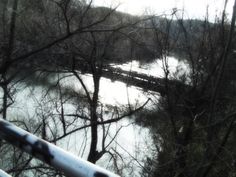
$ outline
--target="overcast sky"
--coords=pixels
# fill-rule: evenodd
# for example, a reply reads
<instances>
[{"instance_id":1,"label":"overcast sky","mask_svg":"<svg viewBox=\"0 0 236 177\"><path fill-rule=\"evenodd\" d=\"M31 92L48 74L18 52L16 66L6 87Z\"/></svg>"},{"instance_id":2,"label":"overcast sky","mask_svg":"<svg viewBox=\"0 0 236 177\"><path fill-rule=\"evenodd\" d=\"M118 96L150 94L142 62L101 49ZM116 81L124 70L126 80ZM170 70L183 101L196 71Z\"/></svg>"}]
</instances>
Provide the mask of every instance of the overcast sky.
<instances>
[{"instance_id":1,"label":"overcast sky","mask_svg":"<svg viewBox=\"0 0 236 177\"><path fill-rule=\"evenodd\" d=\"M119 4L118 10L136 15L141 15L145 13L146 12L159 14L166 13L170 13L173 8L183 9L183 6L186 12L186 18L203 18L206 13L206 8L208 4L209 8L209 11L211 18L214 18L216 13L219 14L219 12L223 10L222 9L224 4L224 0L94 0L94 5L101 6L112 6L113 7ZM233 4L233 0L229 0L227 11L230 13L232 12Z\"/></svg>"}]
</instances>

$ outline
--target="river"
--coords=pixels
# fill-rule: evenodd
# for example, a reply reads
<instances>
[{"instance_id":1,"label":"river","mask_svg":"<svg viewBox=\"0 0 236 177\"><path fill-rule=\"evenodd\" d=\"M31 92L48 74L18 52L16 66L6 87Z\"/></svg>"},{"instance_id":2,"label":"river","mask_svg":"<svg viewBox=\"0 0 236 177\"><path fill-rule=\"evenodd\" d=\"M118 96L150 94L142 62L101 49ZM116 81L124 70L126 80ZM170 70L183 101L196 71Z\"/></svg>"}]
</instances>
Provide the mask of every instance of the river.
<instances>
[{"instance_id":1,"label":"river","mask_svg":"<svg viewBox=\"0 0 236 177\"><path fill-rule=\"evenodd\" d=\"M148 129L139 126L134 123L134 119L128 117L118 122L111 125L106 125L107 135L106 144L116 136L114 140L108 148L114 155L117 160L117 166L123 176L139 176L146 157L153 157L153 149L152 139ZM15 103L8 109L8 116L12 119L27 119L31 124L36 126L43 118L49 121L51 127L48 131L51 137L62 130L56 124L57 122L56 117L60 111L59 109L60 105L58 103L59 97L56 91L46 90L44 86L29 86L18 82L14 87L16 91L14 98ZM131 86L127 86L127 84L117 81L111 81L110 79L102 78L100 84L99 100L104 106L109 105L120 107L130 105L140 106L150 98L152 99L146 106L146 108L153 109L153 105L157 102L159 97L158 93L143 90L139 88ZM69 151L74 154L86 159L88 153L90 141L90 133L88 129L83 129L59 141L57 145ZM164 73L162 69L163 65L161 60L155 60L154 62L147 64L141 64L137 61L130 62L120 65L113 65L113 67L118 67L128 71L134 71L158 77L163 77ZM178 69L182 69L186 72L187 68L185 63L179 61L173 57L168 57L168 63L171 73L170 77L174 76ZM69 87L79 93L82 88L78 80L71 76L61 79L62 87ZM115 170L112 166L113 162L110 155L106 153L98 162L98 164L113 171ZM77 109L76 105L69 101L64 100L64 113L69 113L73 112ZM82 76L86 86L91 92L93 88L93 83L91 75L87 74ZM98 149L101 149L103 130L101 126L99 129L99 136ZM105 120L113 115L107 108L104 112ZM47 117L51 117L53 119L48 120ZM77 123L81 125L81 121Z\"/></svg>"}]
</instances>

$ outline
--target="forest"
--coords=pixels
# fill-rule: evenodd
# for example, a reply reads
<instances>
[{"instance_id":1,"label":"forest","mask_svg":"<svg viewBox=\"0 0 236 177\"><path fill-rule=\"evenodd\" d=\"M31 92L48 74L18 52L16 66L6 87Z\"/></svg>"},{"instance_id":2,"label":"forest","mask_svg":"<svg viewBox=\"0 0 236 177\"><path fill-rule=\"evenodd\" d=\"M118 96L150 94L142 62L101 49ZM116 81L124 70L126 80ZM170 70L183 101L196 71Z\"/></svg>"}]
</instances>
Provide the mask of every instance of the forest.
<instances>
[{"instance_id":1,"label":"forest","mask_svg":"<svg viewBox=\"0 0 236 177\"><path fill-rule=\"evenodd\" d=\"M235 32L236 10L236 0L231 15L225 13L229 1L226 0L220 14L216 14L215 21L209 20L207 7L204 19L184 19L184 11L173 8L172 14L150 15L137 16L118 11L116 7L98 7L93 5L93 0L0 0L0 117L48 142L60 147L92 163L97 164L122 177L219 177L236 177L236 171L236 109L236 60ZM14 177L24 176L28 177L36 176L62 177L66 175L59 169L55 169L46 163L36 159L7 142L2 132L4 128L0 125L0 168ZM101 95L104 90L104 77L111 83L123 82L127 90L131 88L149 96L142 99L138 95L133 103L128 92L122 104L104 101ZM123 129L130 124L148 132L148 143L137 143L134 150L137 156L128 152L128 148L121 146L130 143L118 138ZM126 71L124 65L133 61L139 62L140 67L152 64L158 60L161 64L162 76L149 75L130 70ZM173 72L170 65L170 57L188 66L186 70L180 67ZM119 92L108 88L105 93L108 98Z\"/></svg>"}]
</instances>

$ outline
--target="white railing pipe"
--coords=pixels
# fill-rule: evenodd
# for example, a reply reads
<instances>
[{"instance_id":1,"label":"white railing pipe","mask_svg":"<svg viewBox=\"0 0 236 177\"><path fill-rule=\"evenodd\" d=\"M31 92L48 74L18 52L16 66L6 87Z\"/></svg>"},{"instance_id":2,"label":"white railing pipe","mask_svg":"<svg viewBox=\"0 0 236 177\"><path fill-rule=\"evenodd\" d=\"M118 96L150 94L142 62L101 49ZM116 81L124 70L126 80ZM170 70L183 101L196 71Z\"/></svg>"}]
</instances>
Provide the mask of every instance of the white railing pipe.
<instances>
[{"instance_id":1,"label":"white railing pipe","mask_svg":"<svg viewBox=\"0 0 236 177\"><path fill-rule=\"evenodd\" d=\"M73 155L70 153L60 148L55 145L43 140L28 132L4 120L0 119L0 138L10 143L24 151L41 160L45 162L51 166L62 172L67 176L72 177L120 177L114 174L109 171Z\"/></svg>"}]
</instances>

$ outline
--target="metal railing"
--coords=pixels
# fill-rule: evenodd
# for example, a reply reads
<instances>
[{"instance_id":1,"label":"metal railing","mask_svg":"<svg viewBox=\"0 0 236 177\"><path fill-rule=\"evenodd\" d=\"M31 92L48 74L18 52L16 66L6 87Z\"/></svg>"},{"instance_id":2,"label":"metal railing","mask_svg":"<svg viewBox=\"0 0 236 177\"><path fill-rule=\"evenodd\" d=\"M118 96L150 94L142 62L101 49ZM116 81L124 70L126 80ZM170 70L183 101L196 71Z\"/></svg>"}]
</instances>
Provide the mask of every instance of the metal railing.
<instances>
[{"instance_id":1,"label":"metal railing","mask_svg":"<svg viewBox=\"0 0 236 177\"><path fill-rule=\"evenodd\" d=\"M2 170L0 168L0 177L11 177L11 176Z\"/></svg>"},{"instance_id":2,"label":"metal railing","mask_svg":"<svg viewBox=\"0 0 236 177\"><path fill-rule=\"evenodd\" d=\"M41 160L49 165L62 172L65 176L74 177L119 177L118 175L111 173L111 172L91 163L73 155L70 153L48 142L43 140L28 132L4 120L0 119L0 139L3 139L9 143L32 155L34 157ZM0 176L5 173L2 171L0 171ZM6 173L5 176L8 177Z\"/></svg>"}]
</instances>

